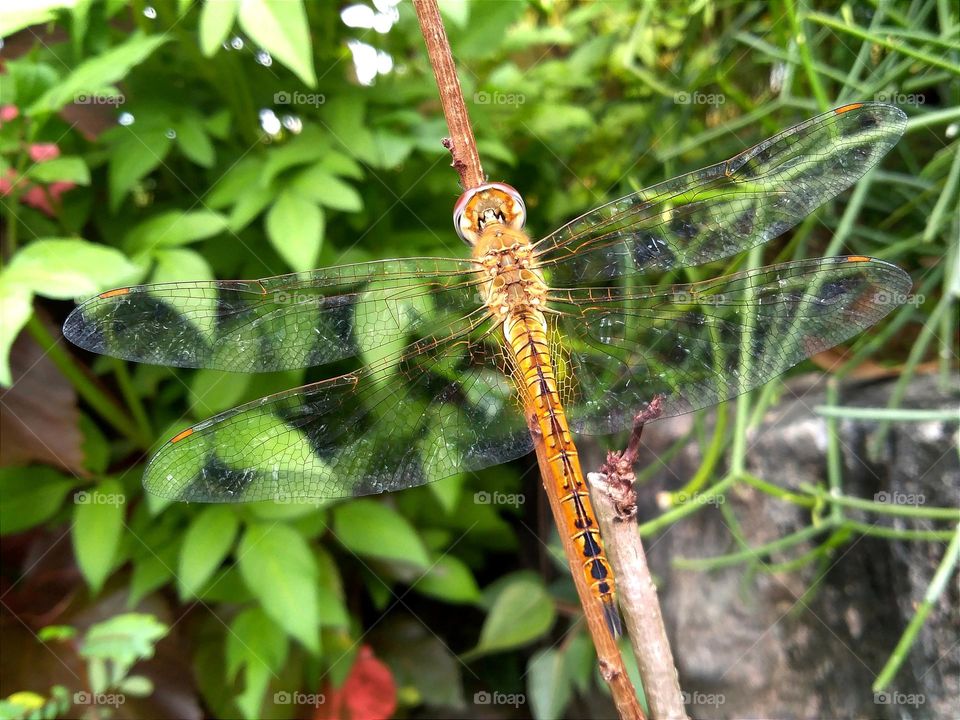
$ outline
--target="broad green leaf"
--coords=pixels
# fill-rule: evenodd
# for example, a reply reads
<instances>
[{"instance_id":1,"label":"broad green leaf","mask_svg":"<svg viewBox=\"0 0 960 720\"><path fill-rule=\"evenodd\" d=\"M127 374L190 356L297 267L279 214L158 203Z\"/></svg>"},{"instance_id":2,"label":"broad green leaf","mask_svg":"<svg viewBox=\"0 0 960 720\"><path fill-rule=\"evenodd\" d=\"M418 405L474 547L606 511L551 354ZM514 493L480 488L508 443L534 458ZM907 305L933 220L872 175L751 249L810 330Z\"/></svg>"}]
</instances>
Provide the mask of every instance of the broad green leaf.
<instances>
[{"instance_id":1,"label":"broad green leaf","mask_svg":"<svg viewBox=\"0 0 960 720\"><path fill-rule=\"evenodd\" d=\"M56 18L58 9L71 7L78 0L13 0L6 0L0 7L0 37L8 38L18 31L31 26L44 24Z\"/></svg>"},{"instance_id":2,"label":"broad green leaf","mask_svg":"<svg viewBox=\"0 0 960 720\"><path fill-rule=\"evenodd\" d=\"M266 227L269 240L277 252L294 271L305 271L315 268L323 241L324 219L322 210L313 202L290 190L284 190L273 204L266 217Z\"/></svg>"},{"instance_id":3,"label":"broad green leaf","mask_svg":"<svg viewBox=\"0 0 960 720\"><path fill-rule=\"evenodd\" d=\"M226 635L226 676L229 682L234 682L238 671L245 666L249 668L260 665L272 672L279 672L286 661L289 645L288 638L281 628L259 607L252 607L245 610L236 616L230 625L230 631Z\"/></svg>"},{"instance_id":4,"label":"broad green leaf","mask_svg":"<svg viewBox=\"0 0 960 720\"><path fill-rule=\"evenodd\" d=\"M495 600L481 630L480 638L477 648L470 654L482 654L500 651L522 646L543 635L552 627L555 617L555 608L553 599L547 592L542 583L522 576L506 584Z\"/></svg>"},{"instance_id":5,"label":"broad green leaf","mask_svg":"<svg viewBox=\"0 0 960 720\"><path fill-rule=\"evenodd\" d=\"M468 0L439 0L438 5L442 16L448 21L461 28L466 27L469 16L469 5Z\"/></svg>"},{"instance_id":6,"label":"broad green leaf","mask_svg":"<svg viewBox=\"0 0 960 720\"><path fill-rule=\"evenodd\" d=\"M26 110L27 115L55 112L65 105L74 101L80 95L98 93L114 83L124 78L131 68L139 64L152 54L156 48L171 39L165 34L146 36L140 32L135 32L127 41L111 49L100 55L82 62L62 81L51 88Z\"/></svg>"},{"instance_id":7,"label":"broad green leaf","mask_svg":"<svg viewBox=\"0 0 960 720\"><path fill-rule=\"evenodd\" d=\"M125 613L96 624L89 629L80 646L79 653L82 657L114 663L117 667L117 674L122 677L137 661L153 657L156 643L169 632L169 627L152 615L141 613Z\"/></svg>"},{"instance_id":8,"label":"broad green leaf","mask_svg":"<svg viewBox=\"0 0 960 720\"><path fill-rule=\"evenodd\" d=\"M79 568L94 593L99 592L114 566L120 539L123 530L126 499L119 482L111 479L100 483L95 489L79 491L74 495L75 508L72 532L74 550Z\"/></svg>"},{"instance_id":9,"label":"broad green leaf","mask_svg":"<svg viewBox=\"0 0 960 720\"><path fill-rule=\"evenodd\" d=\"M153 683L148 677L137 675L127 676L117 687L123 692L134 697L146 697L153 693L154 687Z\"/></svg>"},{"instance_id":10,"label":"broad green leaf","mask_svg":"<svg viewBox=\"0 0 960 720\"><path fill-rule=\"evenodd\" d=\"M217 212L206 210L189 211L173 210L158 214L135 226L124 238L124 247L131 254L144 251L151 251L155 248L177 246L190 243L216 235L226 229L227 223L225 216Z\"/></svg>"},{"instance_id":11,"label":"broad green leaf","mask_svg":"<svg viewBox=\"0 0 960 720\"><path fill-rule=\"evenodd\" d=\"M238 562L242 576L248 588L259 599L264 611L290 635L298 640L314 654L319 653L319 619L316 587L317 567L307 542L295 531L284 524L252 524L246 530L237 552Z\"/></svg>"},{"instance_id":12,"label":"broad green leaf","mask_svg":"<svg viewBox=\"0 0 960 720\"><path fill-rule=\"evenodd\" d=\"M566 676L565 669L564 654L552 647L536 653L528 662L527 685L533 717L539 720L556 720L562 717L572 695L572 687Z\"/></svg>"},{"instance_id":13,"label":"broad green leaf","mask_svg":"<svg viewBox=\"0 0 960 720\"><path fill-rule=\"evenodd\" d=\"M0 468L0 536L23 531L38 525L51 518L61 507L64 499L75 483L50 467L39 466L28 468Z\"/></svg>"},{"instance_id":14,"label":"broad green leaf","mask_svg":"<svg viewBox=\"0 0 960 720\"><path fill-rule=\"evenodd\" d=\"M32 242L15 255L7 271L10 280L33 290L36 294L53 299L72 299L94 294L129 283L139 277L141 271L118 250L107 246L92 243L78 238L43 238Z\"/></svg>"},{"instance_id":15,"label":"broad green leaf","mask_svg":"<svg viewBox=\"0 0 960 720\"><path fill-rule=\"evenodd\" d=\"M222 505L206 507L194 517L186 534L180 552L178 578L179 593L182 600L194 595L203 587L223 561L232 547L239 528L239 521L236 514L231 508Z\"/></svg>"},{"instance_id":16,"label":"broad green leaf","mask_svg":"<svg viewBox=\"0 0 960 720\"><path fill-rule=\"evenodd\" d=\"M316 83L309 26L302 0L243 0L240 6L239 17L240 26L249 36L266 50L275 58L289 68L310 87L314 87Z\"/></svg>"},{"instance_id":17,"label":"broad green leaf","mask_svg":"<svg viewBox=\"0 0 960 720\"><path fill-rule=\"evenodd\" d=\"M238 0L209 0L203 4L200 15L199 24L200 47L205 56L210 57L217 53L226 39L236 19L239 4Z\"/></svg>"},{"instance_id":18,"label":"broad green leaf","mask_svg":"<svg viewBox=\"0 0 960 720\"><path fill-rule=\"evenodd\" d=\"M190 384L190 411L194 417L205 418L228 409L237 405L250 383L252 375L245 373L237 373L218 370L200 369L194 375Z\"/></svg>"},{"instance_id":19,"label":"broad green leaf","mask_svg":"<svg viewBox=\"0 0 960 720\"><path fill-rule=\"evenodd\" d=\"M414 587L417 591L452 603L472 603L478 601L480 597L480 593L469 567L458 558L451 555L444 555L432 565L426 575L417 581Z\"/></svg>"},{"instance_id":20,"label":"broad green leaf","mask_svg":"<svg viewBox=\"0 0 960 720\"><path fill-rule=\"evenodd\" d=\"M4 82L0 83L0 103L14 105L23 108L38 98L59 80L59 75L54 67L46 63L38 62L29 54L21 58L6 61Z\"/></svg>"},{"instance_id":21,"label":"broad green leaf","mask_svg":"<svg viewBox=\"0 0 960 720\"><path fill-rule=\"evenodd\" d=\"M16 338L29 319L32 313L32 299L33 295L29 287L13 280L10 270L0 271L0 385L9 387L13 382L9 359L10 350Z\"/></svg>"},{"instance_id":22,"label":"broad green leaf","mask_svg":"<svg viewBox=\"0 0 960 720\"><path fill-rule=\"evenodd\" d=\"M203 167L211 167L215 161L215 151L212 143L208 136L201 119L194 115L186 115L176 126L176 141L184 155L195 163Z\"/></svg>"},{"instance_id":23,"label":"broad green leaf","mask_svg":"<svg viewBox=\"0 0 960 720\"><path fill-rule=\"evenodd\" d=\"M374 500L364 499L349 502L333 509L336 539L347 548L358 555L407 563L423 569L429 568L429 557L422 541L410 523L390 507Z\"/></svg>"},{"instance_id":24,"label":"broad green leaf","mask_svg":"<svg viewBox=\"0 0 960 720\"><path fill-rule=\"evenodd\" d=\"M236 202L243 193L252 188L262 191L260 187L260 179L264 169L264 163L260 157L248 156L238 162L220 177L211 187L203 198L203 202L205 206L216 209L222 209Z\"/></svg>"},{"instance_id":25,"label":"broad green leaf","mask_svg":"<svg viewBox=\"0 0 960 720\"><path fill-rule=\"evenodd\" d=\"M151 283L161 283L183 281L201 281L214 279L213 272L206 260L201 254L191 248L164 248L158 250L153 254L156 262L151 278ZM216 300L212 298L210 308L215 309ZM195 308L198 300L194 299L190 306Z\"/></svg>"},{"instance_id":26,"label":"broad green leaf","mask_svg":"<svg viewBox=\"0 0 960 720\"><path fill-rule=\"evenodd\" d=\"M147 595L168 582L173 574L178 550L177 543L169 543L160 550L144 549L141 556L133 559L133 571L129 587L129 595L127 601L127 607L132 608L137 606Z\"/></svg>"},{"instance_id":27,"label":"broad green leaf","mask_svg":"<svg viewBox=\"0 0 960 720\"><path fill-rule=\"evenodd\" d=\"M274 199L272 190L254 185L249 187L238 197L228 220L229 229L235 233L239 232L243 229L267 208Z\"/></svg>"},{"instance_id":28,"label":"broad green leaf","mask_svg":"<svg viewBox=\"0 0 960 720\"><path fill-rule=\"evenodd\" d=\"M110 209L115 212L128 191L141 179L161 164L169 152L173 141L162 128L146 128L136 132L130 131L111 146L108 170Z\"/></svg>"},{"instance_id":29,"label":"broad green leaf","mask_svg":"<svg viewBox=\"0 0 960 720\"><path fill-rule=\"evenodd\" d=\"M28 177L38 182L49 183L60 181L72 182L78 185L88 185L90 181L89 169L81 157L65 156L34 164L27 172Z\"/></svg>"},{"instance_id":30,"label":"broad green leaf","mask_svg":"<svg viewBox=\"0 0 960 720\"><path fill-rule=\"evenodd\" d=\"M309 168L297 174L291 181L288 187L304 197L315 201L327 207L348 212L355 212L361 210L363 206L362 198L354 187L337 178L320 163Z\"/></svg>"},{"instance_id":31,"label":"broad green leaf","mask_svg":"<svg viewBox=\"0 0 960 720\"><path fill-rule=\"evenodd\" d=\"M268 186L282 171L296 166L322 162L331 154L328 137L317 128L313 127L306 127L300 135L294 137L287 142L271 149L262 167L262 172L259 178L260 186Z\"/></svg>"}]
</instances>

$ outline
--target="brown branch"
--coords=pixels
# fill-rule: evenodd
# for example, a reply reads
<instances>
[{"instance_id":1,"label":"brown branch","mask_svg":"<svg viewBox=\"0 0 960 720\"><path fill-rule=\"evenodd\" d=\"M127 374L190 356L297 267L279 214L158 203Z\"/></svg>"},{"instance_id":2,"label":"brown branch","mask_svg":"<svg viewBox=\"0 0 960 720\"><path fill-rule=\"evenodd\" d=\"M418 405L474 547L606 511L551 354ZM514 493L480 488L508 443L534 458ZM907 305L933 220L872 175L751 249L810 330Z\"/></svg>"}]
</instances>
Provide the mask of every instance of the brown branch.
<instances>
[{"instance_id":1,"label":"brown branch","mask_svg":"<svg viewBox=\"0 0 960 720\"><path fill-rule=\"evenodd\" d=\"M635 479L633 468L640 446L640 439L644 424L660 416L662 398L657 396L646 410L635 418L634 427L627 449L622 453L610 453L600 472L588 474L595 508L615 572L620 605L643 683L651 718L655 720L677 720L686 717L677 673L662 616L656 588L652 579L636 524L636 495L632 485Z\"/></svg>"},{"instance_id":2,"label":"brown branch","mask_svg":"<svg viewBox=\"0 0 960 720\"><path fill-rule=\"evenodd\" d=\"M452 165L459 175L462 188L466 190L482 185L485 180L475 140L449 44L436 0L412 0L414 5L438 87L443 110L451 136L441 142L452 154Z\"/></svg>"},{"instance_id":3,"label":"brown branch","mask_svg":"<svg viewBox=\"0 0 960 720\"><path fill-rule=\"evenodd\" d=\"M485 180L472 130L449 45L435 0L413 0L439 89L444 113L451 136L443 141L453 157L452 165L458 172L464 191L483 184ZM568 532L559 532L585 616L597 653L600 672L610 688L619 717L628 720L646 720L634 689L624 666L617 642L609 630L600 605L590 591L583 570L583 559ZM554 477L542 435L537 428L531 427L543 484L558 528L565 528L565 518L557 490L560 484Z\"/></svg>"}]
</instances>

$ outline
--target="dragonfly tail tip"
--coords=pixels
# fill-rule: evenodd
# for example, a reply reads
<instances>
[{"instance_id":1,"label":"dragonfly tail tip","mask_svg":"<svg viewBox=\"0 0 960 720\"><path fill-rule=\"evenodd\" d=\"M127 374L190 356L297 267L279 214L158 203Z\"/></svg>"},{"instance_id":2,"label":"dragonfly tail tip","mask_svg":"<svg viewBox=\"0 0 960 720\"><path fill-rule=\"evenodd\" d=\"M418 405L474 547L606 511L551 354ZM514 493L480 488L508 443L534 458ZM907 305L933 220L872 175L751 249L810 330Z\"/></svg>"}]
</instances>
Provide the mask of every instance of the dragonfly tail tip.
<instances>
[{"instance_id":1,"label":"dragonfly tail tip","mask_svg":"<svg viewBox=\"0 0 960 720\"><path fill-rule=\"evenodd\" d=\"M606 623L611 635L616 639L620 638L623 634L623 630L622 621L617 607L615 602L612 598L603 600L603 610Z\"/></svg>"}]
</instances>

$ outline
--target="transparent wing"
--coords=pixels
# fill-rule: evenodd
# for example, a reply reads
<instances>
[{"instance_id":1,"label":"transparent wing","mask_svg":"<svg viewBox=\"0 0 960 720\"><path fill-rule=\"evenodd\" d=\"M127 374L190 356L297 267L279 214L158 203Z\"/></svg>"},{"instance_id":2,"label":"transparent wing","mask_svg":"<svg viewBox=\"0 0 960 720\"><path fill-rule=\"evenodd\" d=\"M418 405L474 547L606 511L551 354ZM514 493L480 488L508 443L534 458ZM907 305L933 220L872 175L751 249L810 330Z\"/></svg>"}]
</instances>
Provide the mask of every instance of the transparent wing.
<instances>
[{"instance_id":1,"label":"transparent wing","mask_svg":"<svg viewBox=\"0 0 960 720\"><path fill-rule=\"evenodd\" d=\"M482 304L475 287L481 280L472 261L454 259L410 258L347 265L250 281L181 282L139 286L110 291L88 300L74 310L64 324L64 335L76 345L91 351L134 361L181 367L208 368L242 372L261 372L309 367L391 346L398 338L442 312L465 316Z\"/></svg>"},{"instance_id":2,"label":"transparent wing","mask_svg":"<svg viewBox=\"0 0 960 720\"><path fill-rule=\"evenodd\" d=\"M533 445L511 381L502 373L506 366L489 318L478 312L474 318L454 321L442 340L422 337L403 351L356 372L287 391L235 408L196 425L168 441L150 461L143 484L152 493L181 500L215 502L341 498L409 488L459 473L505 462L528 453Z\"/></svg>"},{"instance_id":3,"label":"transparent wing","mask_svg":"<svg viewBox=\"0 0 960 720\"><path fill-rule=\"evenodd\" d=\"M611 279L713 262L763 243L783 233L829 199L846 189L878 162L897 141L906 126L906 116L896 107L875 103L863 103L842 107L799 124L724 162L676 178L603 205L564 226L536 243L535 254L552 287L570 288L589 285L609 285Z\"/></svg>"},{"instance_id":4,"label":"transparent wing","mask_svg":"<svg viewBox=\"0 0 960 720\"><path fill-rule=\"evenodd\" d=\"M598 435L629 428L633 419L655 396L661 396L663 416L677 415L716 404L760 386L812 355L843 342L876 322L905 301L912 285L909 276L894 265L870 258L840 257L786 263L692 284L677 285L665 292L662 288L553 291L551 297L560 313L554 322L561 349L557 351L561 394L574 431Z\"/></svg>"}]
</instances>

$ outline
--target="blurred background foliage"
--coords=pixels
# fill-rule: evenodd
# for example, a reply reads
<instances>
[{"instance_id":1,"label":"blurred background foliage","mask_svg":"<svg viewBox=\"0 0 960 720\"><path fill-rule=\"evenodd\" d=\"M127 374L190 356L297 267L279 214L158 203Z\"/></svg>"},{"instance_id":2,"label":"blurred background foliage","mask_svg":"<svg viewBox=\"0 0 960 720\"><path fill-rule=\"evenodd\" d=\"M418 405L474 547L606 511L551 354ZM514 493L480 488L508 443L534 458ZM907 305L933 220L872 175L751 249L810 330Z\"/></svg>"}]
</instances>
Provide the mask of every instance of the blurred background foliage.
<instances>
[{"instance_id":1,"label":"blurred background foliage","mask_svg":"<svg viewBox=\"0 0 960 720\"><path fill-rule=\"evenodd\" d=\"M495 711L542 718L613 713L593 670L592 651L528 460L386 497L316 507L297 505L192 506L144 497L139 480L149 451L173 432L236 404L298 384L303 372L255 376L137 366L84 354L64 344L57 327L76 299L127 283L265 276L337 263L410 255L465 256L449 220L459 189L441 140L446 126L411 6L263 0L45 2L0 7L0 187L3 229L0 281L0 378L4 386L2 501L4 628L3 695L12 695L3 712L196 717L367 717ZM923 300L903 306L871 336L855 341L833 372L839 379L863 368L895 368L904 387L921 368L951 380L955 349L960 45L956 4L934 1L832 4L819 11L787 2L596 3L441 1L487 175L521 189L535 236L606 200L720 159L831 106L864 98L893 102L911 116L907 135L869 179L762 252L764 262L847 252L881 257L912 272ZM696 434L710 451L686 491L721 493L742 479L745 434L782 385L738 405L737 421ZM704 506L673 499L642 528L650 536ZM110 653L91 656L89 638L110 618L126 623ZM76 693L126 692L124 707L92 706ZM721 267L691 269L683 279L744 267L739 257ZM142 674L127 675L131 662L150 657L157 652ZM950 539L949 526L927 540Z\"/></svg>"}]
</instances>

